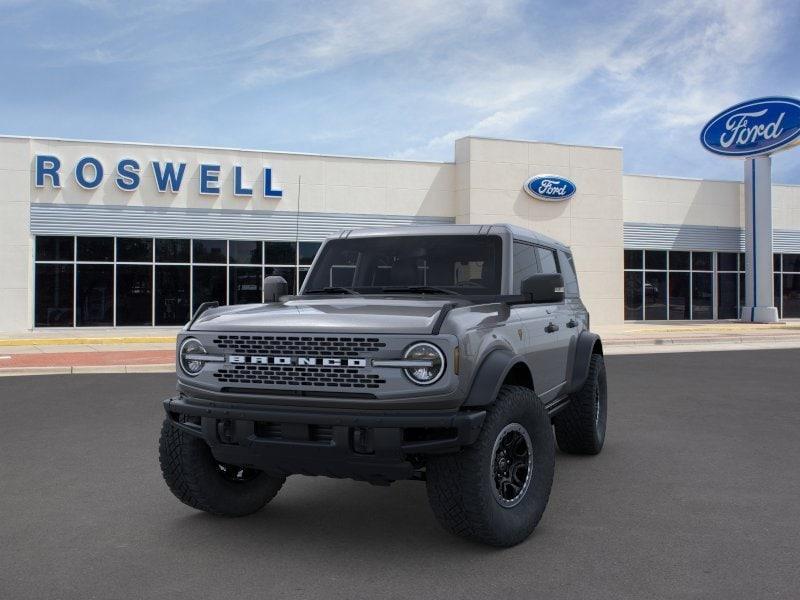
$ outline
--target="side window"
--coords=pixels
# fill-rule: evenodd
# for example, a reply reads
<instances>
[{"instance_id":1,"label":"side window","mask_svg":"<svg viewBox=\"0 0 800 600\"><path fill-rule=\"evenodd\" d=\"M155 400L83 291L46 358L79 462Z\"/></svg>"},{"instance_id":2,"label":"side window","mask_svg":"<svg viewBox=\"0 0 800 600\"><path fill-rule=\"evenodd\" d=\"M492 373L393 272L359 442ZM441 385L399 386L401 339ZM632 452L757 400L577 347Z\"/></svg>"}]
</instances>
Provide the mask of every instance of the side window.
<instances>
[{"instance_id":1,"label":"side window","mask_svg":"<svg viewBox=\"0 0 800 600\"><path fill-rule=\"evenodd\" d=\"M553 274L561 272L560 270L555 251L551 249L540 247L536 247L537 252L542 271L540 272L547 274Z\"/></svg>"},{"instance_id":2,"label":"side window","mask_svg":"<svg viewBox=\"0 0 800 600\"><path fill-rule=\"evenodd\" d=\"M559 262L561 266L564 279L566 296L571 297L578 297L579 293L577 278L575 269L574 260L571 254L559 250Z\"/></svg>"},{"instance_id":3,"label":"side window","mask_svg":"<svg viewBox=\"0 0 800 600\"><path fill-rule=\"evenodd\" d=\"M521 291L521 284L524 279L539 272L539 268L536 256L536 247L525 243L515 241L513 245L514 250L513 265L514 275L513 279L514 293L518 295Z\"/></svg>"}]
</instances>

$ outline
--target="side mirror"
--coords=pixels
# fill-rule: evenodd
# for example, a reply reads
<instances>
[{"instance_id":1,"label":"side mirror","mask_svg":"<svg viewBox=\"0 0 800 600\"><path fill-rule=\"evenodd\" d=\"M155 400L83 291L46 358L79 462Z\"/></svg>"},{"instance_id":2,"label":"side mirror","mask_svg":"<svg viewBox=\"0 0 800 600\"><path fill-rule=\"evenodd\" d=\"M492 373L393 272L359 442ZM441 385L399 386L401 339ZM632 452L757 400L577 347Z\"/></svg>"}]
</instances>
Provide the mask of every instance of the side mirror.
<instances>
[{"instance_id":1,"label":"side mirror","mask_svg":"<svg viewBox=\"0 0 800 600\"><path fill-rule=\"evenodd\" d=\"M265 277L264 282L264 302L277 302L280 297L288 294L288 283L283 277L275 275Z\"/></svg>"},{"instance_id":2,"label":"side mirror","mask_svg":"<svg viewBox=\"0 0 800 600\"><path fill-rule=\"evenodd\" d=\"M521 294L531 297L531 302L536 303L545 303L550 304L559 303L564 300L564 282L562 274L539 274L533 275L523 280L521 286Z\"/></svg>"}]
</instances>

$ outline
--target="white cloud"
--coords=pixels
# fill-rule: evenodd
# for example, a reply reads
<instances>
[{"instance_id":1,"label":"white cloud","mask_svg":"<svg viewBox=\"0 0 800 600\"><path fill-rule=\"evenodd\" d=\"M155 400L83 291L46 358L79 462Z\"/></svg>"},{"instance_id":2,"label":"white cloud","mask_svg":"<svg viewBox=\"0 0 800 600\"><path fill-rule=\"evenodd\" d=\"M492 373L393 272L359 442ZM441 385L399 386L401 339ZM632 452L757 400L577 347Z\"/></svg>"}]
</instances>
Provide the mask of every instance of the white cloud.
<instances>
[{"instance_id":1,"label":"white cloud","mask_svg":"<svg viewBox=\"0 0 800 600\"><path fill-rule=\"evenodd\" d=\"M763 0L709 0L701 3L674 0L654 9L647 1L621 15L609 14L609 22L598 25L585 22L570 40L549 39L546 32L534 26L532 35L542 35L542 43L526 59L491 64L496 57L489 55L469 63L473 68L460 74L460 79L450 83L447 97L452 103L463 105L477 114L473 123L434 137L429 141L400 153L409 157L429 157L447 141L467 134L530 137L515 129L533 115L551 115L551 119L565 118L569 106L581 101L587 90L596 101L597 111L589 118L581 119L582 135L603 144L621 144L629 132L641 129L644 120L651 136L657 136L659 131L698 127L718 109L742 97L743 89L768 56L780 24L779 7ZM494 116L507 114L521 116L512 124Z\"/></svg>"}]
</instances>

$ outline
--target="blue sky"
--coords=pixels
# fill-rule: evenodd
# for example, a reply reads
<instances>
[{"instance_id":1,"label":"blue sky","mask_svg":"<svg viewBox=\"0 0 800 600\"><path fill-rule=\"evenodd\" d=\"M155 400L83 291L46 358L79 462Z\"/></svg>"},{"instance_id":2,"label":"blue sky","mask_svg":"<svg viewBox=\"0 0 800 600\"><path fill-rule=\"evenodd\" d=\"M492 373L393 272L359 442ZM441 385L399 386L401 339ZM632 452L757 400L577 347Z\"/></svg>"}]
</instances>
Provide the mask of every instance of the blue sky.
<instances>
[{"instance_id":1,"label":"blue sky","mask_svg":"<svg viewBox=\"0 0 800 600\"><path fill-rule=\"evenodd\" d=\"M699 146L698 134L705 121L719 110L746 98L770 95L800 96L797 26L800 21L800 2L787 1L729 0L642 2L538 2L451 0L404 0L400 2L209 2L199 0L115 2L100 0L45 2L0 0L0 134L134 141L440 160L453 160L453 140L468 134L570 143L624 146L625 172L741 180L741 162L710 155ZM774 181L800 184L799 148L774 156Z\"/></svg>"}]
</instances>

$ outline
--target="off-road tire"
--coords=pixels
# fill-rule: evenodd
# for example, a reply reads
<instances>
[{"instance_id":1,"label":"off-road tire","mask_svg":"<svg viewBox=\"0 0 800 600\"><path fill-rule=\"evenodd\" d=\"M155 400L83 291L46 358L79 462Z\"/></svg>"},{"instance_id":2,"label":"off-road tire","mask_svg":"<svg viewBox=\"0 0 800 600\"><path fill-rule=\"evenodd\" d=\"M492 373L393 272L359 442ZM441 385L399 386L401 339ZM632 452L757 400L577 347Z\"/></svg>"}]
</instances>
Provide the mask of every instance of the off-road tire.
<instances>
[{"instance_id":1,"label":"off-road tire","mask_svg":"<svg viewBox=\"0 0 800 600\"><path fill-rule=\"evenodd\" d=\"M571 395L569 404L554 417L554 426L558 447L564 452L572 454L597 455L604 445L607 417L607 392L606 373L603 356L599 354L592 354L588 376L581 389Z\"/></svg>"},{"instance_id":2,"label":"off-road tire","mask_svg":"<svg viewBox=\"0 0 800 600\"><path fill-rule=\"evenodd\" d=\"M207 444L202 440L180 430L165 419L162 426L159 444L159 460L163 476L171 492L182 502L193 508L220 516L244 516L258 511L277 494L284 482L284 478L271 477L261 471L250 471L247 480L235 481L225 477Z\"/></svg>"},{"instance_id":3,"label":"off-road tire","mask_svg":"<svg viewBox=\"0 0 800 600\"><path fill-rule=\"evenodd\" d=\"M517 386L502 386L494 405L490 406L476 442L457 453L431 458L427 465L427 491L430 504L436 518L444 528L454 534L482 543L500 547L513 546L525 540L537 526L546 507L553 481L555 446L550 419L542 403L530 389ZM526 491L521 494L517 504L510 507L502 506L496 498L493 470L494 447L500 433L510 424L520 424L527 432L532 446L531 479Z\"/></svg>"}]
</instances>

